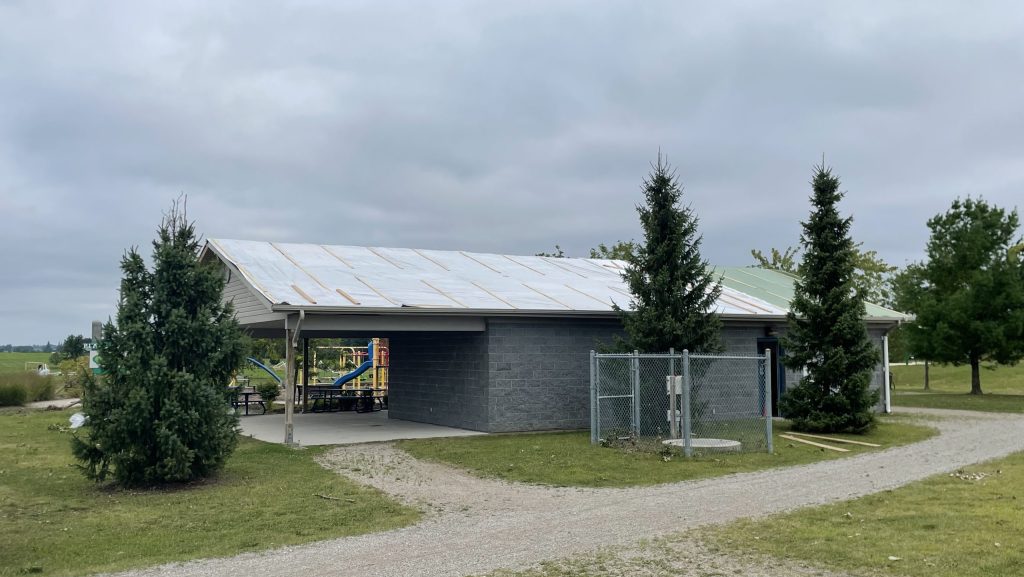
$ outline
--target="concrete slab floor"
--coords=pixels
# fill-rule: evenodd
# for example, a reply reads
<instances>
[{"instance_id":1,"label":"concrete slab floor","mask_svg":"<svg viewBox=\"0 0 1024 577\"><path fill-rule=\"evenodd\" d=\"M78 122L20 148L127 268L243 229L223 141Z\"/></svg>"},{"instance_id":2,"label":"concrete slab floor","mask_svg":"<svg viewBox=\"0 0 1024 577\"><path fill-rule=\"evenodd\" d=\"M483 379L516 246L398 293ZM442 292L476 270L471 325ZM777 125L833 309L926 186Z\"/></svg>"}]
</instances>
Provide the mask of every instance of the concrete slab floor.
<instances>
[{"instance_id":1,"label":"concrete slab floor","mask_svg":"<svg viewBox=\"0 0 1024 577\"><path fill-rule=\"evenodd\" d=\"M482 435L487 434L481 432L388 418L388 411L365 413L348 412L294 414L293 440L304 446L349 444L407 439ZM242 434L263 441L277 443L284 443L284 413L276 413L268 415L241 416L240 421Z\"/></svg>"}]
</instances>

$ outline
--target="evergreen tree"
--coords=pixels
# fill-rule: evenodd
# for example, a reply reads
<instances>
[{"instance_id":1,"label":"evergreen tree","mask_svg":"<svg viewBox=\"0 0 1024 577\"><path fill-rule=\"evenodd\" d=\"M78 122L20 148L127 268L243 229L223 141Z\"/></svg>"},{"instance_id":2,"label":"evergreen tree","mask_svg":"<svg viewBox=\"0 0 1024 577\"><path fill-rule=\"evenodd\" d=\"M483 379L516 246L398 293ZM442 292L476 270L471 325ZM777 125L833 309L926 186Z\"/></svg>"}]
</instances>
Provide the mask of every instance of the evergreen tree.
<instances>
[{"instance_id":1,"label":"evergreen tree","mask_svg":"<svg viewBox=\"0 0 1024 577\"><path fill-rule=\"evenodd\" d=\"M870 389L871 374L879 362L879 352L869 339L864 321L865 309L862 293L855 288L854 276L856 248L849 235L852 218L842 218L836 207L843 195L839 190L840 180L823 166L818 166L813 180L812 209L809 220L804 222L801 242L804 252L800 278L795 281L787 332L783 340L786 350L785 364L792 369L807 369L798 386L788 390L779 407L797 430L824 432L865 432L874 424L874 407L878 400L878 392Z\"/></svg>"},{"instance_id":2,"label":"evergreen tree","mask_svg":"<svg viewBox=\"0 0 1024 577\"><path fill-rule=\"evenodd\" d=\"M632 294L631 313L617 307L629 340L618 343L623 348L648 352L662 352L670 349L708 352L719 350L720 321L714 310L721 286L699 253L701 237L698 233L698 220L691 207L680 207L682 189L674 172L659 153L657 162L643 184L646 204L637 207L644 235L644 242L635 244L632 250L625 254L628 262L624 276Z\"/></svg>"},{"instance_id":3,"label":"evergreen tree","mask_svg":"<svg viewBox=\"0 0 1024 577\"><path fill-rule=\"evenodd\" d=\"M236 445L237 418L226 403L226 385L242 362L246 344L230 305L220 302L224 281L218 269L198 262L199 242L183 208L176 203L163 220L153 245L153 271L148 270L140 254L133 248L122 259L122 278L116 324L107 322L98 349L103 378L84 385L83 408L88 417L83 437L74 437L71 448L87 477L100 481L110 476L121 485L134 486L187 481L208 476L220 469Z\"/></svg>"},{"instance_id":4,"label":"evergreen tree","mask_svg":"<svg viewBox=\"0 0 1024 577\"><path fill-rule=\"evenodd\" d=\"M915 321L905 326L911 351L924 358L957 365L970 364L972 371L971 394L982 394L980 366L984 360L1010 364L1024 357L1024 265L1019 257L1018 214L989 205L983 199L955 200L949 211L927 221L932 233L927 246L928 262L911 264L897 279L899 305L916 315Z\"/></svg>"},{"instance_id":5,"label":"evergreen tree","mask_svg":"<svg viewBox=\"0 0 1024 577\"><path fill-rule=\"evenodd\" d=\"M61 345L58 346L57 350L60 360L72 360L88 354L85 345L85 341L83 335L68 335Z\"/></svg>"}]
</instances>

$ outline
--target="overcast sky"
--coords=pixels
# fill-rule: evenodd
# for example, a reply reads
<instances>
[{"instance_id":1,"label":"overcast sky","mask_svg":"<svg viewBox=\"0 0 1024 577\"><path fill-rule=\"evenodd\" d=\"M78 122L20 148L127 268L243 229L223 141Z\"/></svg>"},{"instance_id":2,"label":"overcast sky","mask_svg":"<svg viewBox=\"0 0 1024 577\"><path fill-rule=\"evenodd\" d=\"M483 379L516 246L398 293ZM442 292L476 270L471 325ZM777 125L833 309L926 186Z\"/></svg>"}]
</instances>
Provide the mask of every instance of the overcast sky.
<instances>
[{"instance_id":1,"label":"overcast sky","mask_svg":"<svg viewBox=\"0 0 1024 577\"><path fill-rule=\"evenodd\" d=\"M560 245L572 256L600 243L641 237L634 207L642 198L639 185L660 148L676 168L700 221L705 257L722 265L750 265L750 248L795 245L809 205L811 168L825 155L849 191L841 209L854 216L854 237L895 265L921 258L928 231L924 222L960 196L975 195L1009 208L1024 200L1024 4L1017 2L558 2L383 2L256 2L63 2L0 0L0 269L0 343L56 342L114 313L121 256L128 246L148 247L163 212L180 193L188 194L189 213L206 237L486 251L528 255Z\"/></svg>"}]
</instances>

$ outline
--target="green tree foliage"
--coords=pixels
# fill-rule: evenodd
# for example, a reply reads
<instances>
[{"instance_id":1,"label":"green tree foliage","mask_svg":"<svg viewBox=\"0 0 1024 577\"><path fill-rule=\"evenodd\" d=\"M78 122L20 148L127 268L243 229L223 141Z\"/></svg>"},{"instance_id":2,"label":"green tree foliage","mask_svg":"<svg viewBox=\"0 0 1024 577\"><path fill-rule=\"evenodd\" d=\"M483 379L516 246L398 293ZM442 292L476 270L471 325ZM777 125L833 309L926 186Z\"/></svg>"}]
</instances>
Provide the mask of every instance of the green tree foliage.
<instances>
[{"instance_id":1,"label":"green tree foliage","mask_svg":"<svg viewBox=\"0 0 1024 577\"><path fill-rule=\"evenodd\" d=\"M967 199L954 201L949 211L927 221L931 234L926 250L927 262L911 264L897 279L898 306L916 315L916 320L905 328L910 348L917 356L941 362L970 365L972 369L971 394L982 394L980 368L981 362L1013 363L1024 357L1024 265L1017 255L1019 218L1016 210L1009 213L982 200Z\"/></svg>"},{"instance_id":2,"label":"green tree foliage","mask_svg":"<svg viewBox=\"0 0 1024 577\"><path fill-rule=\"evenodd\" d=\"M543 252L535 253L535 256L547 257L556 258L567 258L563 250L559 245L555 245L555 252L551 253Z\"/></svg>"},{"instance_id":3,"label":"green tree foliage","mask_svg":"<svg viewBox=\"0 0 1024 577\"><path fill-rule=\"evenodd\" d=\"M787 391L780 404L783 414L793 421L794 429L812 432L866 432L874 423L874 407L878 400L878 392L870 389L871 374L879 361L879 352L869 339L864 321L865 310L862 292L855 290L854 275L856 251L849 234L852 219L840 217L837 206L842 196L839 179L823 166L818 166L813 180L812 209L809 219L803 223L801 242L804 253L800 276L795 282L795 292L788 318L789 329L783 339L786 350L785 364L792 369L806 369L806 373L797 386Z\"/></svg>"},{"instance_id":4,"label":"green tree foliage","mask_svg":"<svg viewBox=\"0 0 1024 577\"><path fill-rule=\"evenodd\" d=\"M635 246L628 256L624 278L632 294L632 313L614 306L621 316L629 340L618 343L624 348L650 352L670 350L713 351L719 349L720 320L713 310L722 288L699 252L701 240L697 227L698 220L691 207L680 207L681 189L677 177L659 153L657 163L642 184L647 204L637 207L644 235L644 242Z\"/></svg>"},{"instance_id":5,"label":"green tree foliage","mask_svg":"<svg viewBox=\"0 0 1024 577\"><path fill-rule=\"evenodd\" d=\"M83 335L68 335L58 348L58 352L60 356L60 360L72 360L88 354L85 347L85 341Z\"/></svg>"},{"instance_id":6,"label":"green tree foliage","mask_svg":"<svg viewBox=\"0 0 1024 577\"><path fill-rule=\"evenodd\" d=\"M73 439L72 450L86 476L99 481L112 477L119 485L134 486L187 481L208 476L219 470L236 445L237 417L227 408L226 385L241 364L247 345L230 306L221 303L224 280L217 268L198 262L199 243L192 223L188 222L184 209L176 202L163 220L153 243L153 271L148 270L140 254L133 248L122 258L122 278L116 323L106 323L98 352L105 377L84 385L82 406L89 418L82 434Z\"/></svg>"},{"instance_id":7,"label":"green tree foliage","mask_svg":"<svg viewBox=\"0 0 1024 577\"><path fill-rule=\"evenodd\" d=\"M590 249L590 258L598 259L617 260L629 261L636 248L636 243L633 241L619 241L609 247L602 243L596 248Z\"/></svg>"},{"instance_id":8,"label":"green tree foliage","mask_svg":"<svg viewBox=\"0 0 1024 577\"><path fill-rule=\"evenodd\" d=\"M892 282L897 267L890 265L878 256L876 251L864 251L862 242L854 245L854 286L863 296L865 301L886 306L894 306L894 298ZM755 261L755 267L797 275L801 274L799 258L800 247L787 247L783 252L771 247L768 257L758 249L751 250L751 254Z\"/></svg>"}]
</instances>

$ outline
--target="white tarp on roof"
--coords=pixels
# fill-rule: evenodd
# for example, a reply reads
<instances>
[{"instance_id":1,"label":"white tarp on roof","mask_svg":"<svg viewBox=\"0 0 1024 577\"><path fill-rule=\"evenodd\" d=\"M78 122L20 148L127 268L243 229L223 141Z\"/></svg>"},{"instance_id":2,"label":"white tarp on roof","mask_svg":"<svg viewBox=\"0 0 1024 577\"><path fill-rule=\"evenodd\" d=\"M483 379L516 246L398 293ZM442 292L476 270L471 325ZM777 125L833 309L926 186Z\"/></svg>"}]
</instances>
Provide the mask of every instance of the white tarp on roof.
<instances>
[{"instance_id":1,"label":"white tarp on roof","mask_svg":"<svg viewBox=\"0 0 1024 577\"><path fill-rule=\"evenodd\" d=\"M283 243L220 239L210 239L207 247L236 267L250 284L274 305L293 305L310 308L380 309L410 307L425 309L612 312L612 303L628 309L630 304L629 290L620 275L625 264L619 261L488 254L451 251ZM786 311L740 291L723 287L716 312L737 315L785 315Z\"/></svg>"}]
</instances>

